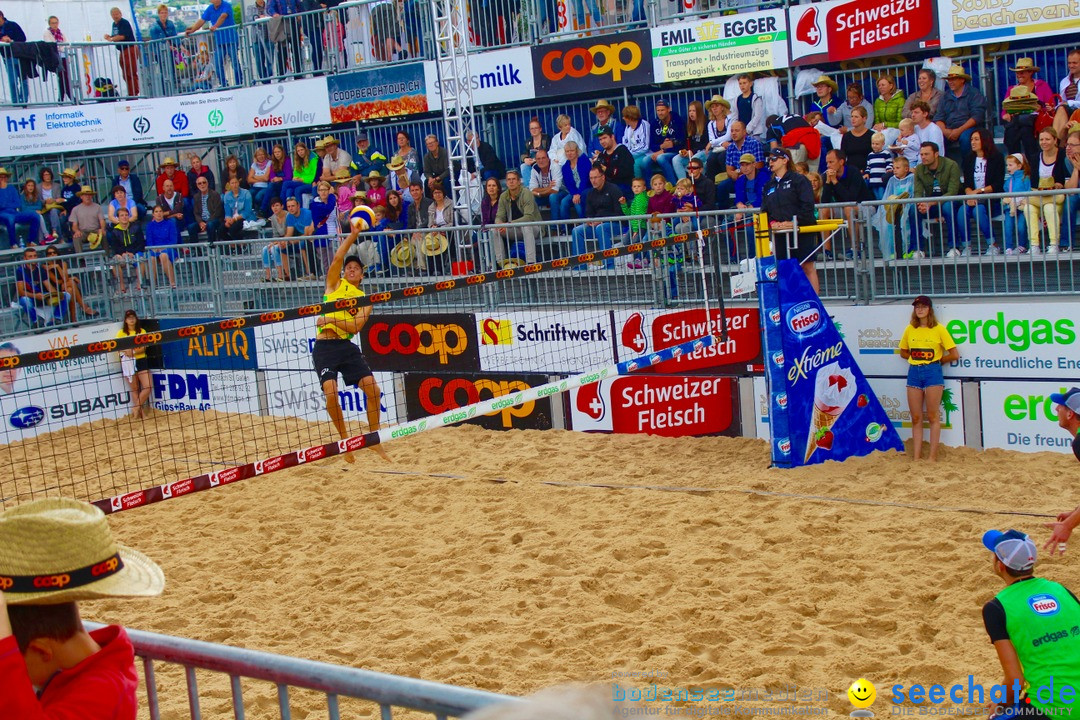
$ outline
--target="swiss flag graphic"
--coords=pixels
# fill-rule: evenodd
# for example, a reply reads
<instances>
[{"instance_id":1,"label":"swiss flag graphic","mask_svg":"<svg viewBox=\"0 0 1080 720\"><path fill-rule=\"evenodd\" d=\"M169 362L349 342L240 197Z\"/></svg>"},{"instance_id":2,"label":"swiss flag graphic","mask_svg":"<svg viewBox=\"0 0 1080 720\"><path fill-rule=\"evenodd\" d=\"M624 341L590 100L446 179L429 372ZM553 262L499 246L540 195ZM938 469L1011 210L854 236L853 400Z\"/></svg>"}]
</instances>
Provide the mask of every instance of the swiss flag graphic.
<instances>
[{"instance_id":1,"label":"swiss flag graphic","mask_svg":"<svg viewBox=\"0 0 1080 720\"><path fill-rule=\"evenodd\" d=\"M823 37L818 22L818 9L813 6L807 9L799 20L796 27L795 36L797 40L812 46L817 46Z\"/></svg>"},{"instance_id":2,"label":"swiss flag graphic","mask_svg":"<svg viewBox=\"0 0 1080 720\"><path fill-rule=\"evenodd\" d=\"M643 315L639 312L634 312L625 322L621 332L621 344L638 354L642 354L646 352L648 348L648 339L643 329Z\"/></svg>"},{"instance_id":3,"label":"swiss flag graphic","mask_svg":"<svg viewBox=\"0 0 1080 720\"><path fill-rule=\"evenodd\" d=\"M602 420L606 414L606 408L601 391L601 382L596 382L582 387L577 391L576 404L577 410L596 421Z\"/></svg>"}]
</instances>

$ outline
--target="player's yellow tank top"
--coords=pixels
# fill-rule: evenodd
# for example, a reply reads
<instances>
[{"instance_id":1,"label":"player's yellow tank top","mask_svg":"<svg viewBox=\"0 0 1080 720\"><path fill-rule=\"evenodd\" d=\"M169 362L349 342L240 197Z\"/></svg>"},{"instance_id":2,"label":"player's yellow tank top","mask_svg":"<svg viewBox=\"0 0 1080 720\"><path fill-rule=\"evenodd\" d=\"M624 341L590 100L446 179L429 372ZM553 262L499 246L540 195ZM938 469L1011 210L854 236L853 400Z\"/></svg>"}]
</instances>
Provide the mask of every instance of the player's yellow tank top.
<instances>
[{"instance_id":1,"label":"player's yellow tank top","mask_svg":"<svg viewBox=\"0 0 1080 720\"><path fill-rule=\"evenodd\" d=\"M345 298L364 297L365 293L342 278L334 292L324 294L323 303L330 302ZM344 310L322 313L326 317L333 320L347 320L354 316L357 311L353 310ZM335 326L326 326L341 338L348 340L355 334L346 332Z\"/></svg>"}]
</instances>

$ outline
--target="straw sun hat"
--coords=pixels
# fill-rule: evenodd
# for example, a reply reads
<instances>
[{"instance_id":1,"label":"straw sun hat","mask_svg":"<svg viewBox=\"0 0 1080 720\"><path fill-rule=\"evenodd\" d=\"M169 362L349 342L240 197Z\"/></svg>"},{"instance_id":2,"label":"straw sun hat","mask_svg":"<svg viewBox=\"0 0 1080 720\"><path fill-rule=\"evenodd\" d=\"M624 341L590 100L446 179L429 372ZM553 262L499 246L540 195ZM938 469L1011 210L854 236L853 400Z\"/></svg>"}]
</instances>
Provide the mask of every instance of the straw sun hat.
<instances>
[{"instance_id":1,"label":"straw sun hat","mask_svg":"<svg viewBox=\"0 0 1080 720\"><path fill-rule=\"evenodd\" d=\"M104 513L96 507L73 499L51 498L23 504L0 514L0 586L8 604L53 604L112 597L142 597L159 595L164 587L164 575L159 566L142 554L115 542Z\"/></svg>"},{"instance_id":2,"label":"straw sun hat","mask_svg":"<svg viewBox=\"0 0 1080 720\"><path fill-rule=\"evenodd\" d=\"M391 251L389 257L391 264L402 269L409 267L412 263L413 259L413 252L412 245L409 239L404 239L397 244Z\"/></svg>"}]
</instances>

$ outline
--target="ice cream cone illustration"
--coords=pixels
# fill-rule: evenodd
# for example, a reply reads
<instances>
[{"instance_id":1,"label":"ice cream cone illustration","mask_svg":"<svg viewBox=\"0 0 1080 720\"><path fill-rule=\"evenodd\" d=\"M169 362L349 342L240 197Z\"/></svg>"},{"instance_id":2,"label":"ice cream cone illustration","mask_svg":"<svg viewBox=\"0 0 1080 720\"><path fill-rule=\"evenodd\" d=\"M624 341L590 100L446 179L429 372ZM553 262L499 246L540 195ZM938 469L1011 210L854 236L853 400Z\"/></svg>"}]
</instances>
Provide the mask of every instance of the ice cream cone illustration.
<instances>
[{"instance_id":1,"label":"ice cream cone illustration","mask_svg":"<svg viewBox=\"0 0 1080 720\"><path fill-rule=\"evenodd\" d=\"M856 394L856 381L850 370L840 367L839 363L834 362L819 369L815 378L815 393L809 432L806 445L804 463L808 461L817 449L831 450L834 438L832 431L832 427Z\"/></svg>"}]
</instances>

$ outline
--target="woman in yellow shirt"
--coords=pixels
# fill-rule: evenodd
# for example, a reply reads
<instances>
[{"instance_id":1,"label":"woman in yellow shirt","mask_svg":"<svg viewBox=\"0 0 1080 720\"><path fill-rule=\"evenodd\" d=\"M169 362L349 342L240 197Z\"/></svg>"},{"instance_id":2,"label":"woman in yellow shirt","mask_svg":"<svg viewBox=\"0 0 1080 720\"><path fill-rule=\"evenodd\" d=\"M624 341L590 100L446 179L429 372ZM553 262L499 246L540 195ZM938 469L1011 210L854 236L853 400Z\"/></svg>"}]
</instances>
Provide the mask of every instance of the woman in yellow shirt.
<instances>
[{"instance_id":1,"label":"woman in yellow shirt","mask_svg":"<svg viewBox=\"0 0 1080 720\"><path fill-rule=\"evenodd\" d=\"M143 407L149 399L151 392L151 383L149 359L145 347L139 347L120 352L121 366L125 381L129 383L133 408L131 415L137 419L143 417ZM122 327L117 333L116 337L121 338L146 333L136 312L132 309L128 309L125 313Z\"/></svg>"},{"instance_id":2,"label":"woman in yellow shirt","mask_svg":"<svg viewBox=\"0 0 1080 720\"><path fill-rule=\"evenodd\" d=\"M905 328L899 347L900 356L909 362L907 393L912 426L913 444L913 458L916 462L921 460L923 433L922 428L924 413L930 424L930 440L929 461L936 462L941 430L940 417L940 406L944 388L943 365L957 360L959 356L955 343L944 326L935 319L931 298L921 295L914 300L911 321Z\"/></svg>"}]
</instances>

